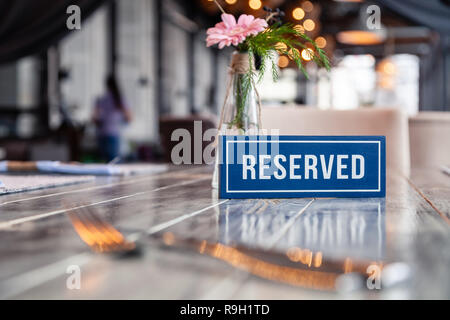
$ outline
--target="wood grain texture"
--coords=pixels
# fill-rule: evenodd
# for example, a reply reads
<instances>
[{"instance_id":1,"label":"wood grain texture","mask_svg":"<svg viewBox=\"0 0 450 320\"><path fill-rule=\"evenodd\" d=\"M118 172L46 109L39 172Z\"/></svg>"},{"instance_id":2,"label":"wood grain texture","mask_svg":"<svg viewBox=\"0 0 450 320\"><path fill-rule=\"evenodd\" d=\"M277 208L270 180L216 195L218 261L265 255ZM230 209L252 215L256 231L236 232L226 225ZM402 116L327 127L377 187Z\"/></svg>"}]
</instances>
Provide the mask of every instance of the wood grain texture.
<instances>
[{"instance_id":1,"label":"wood grain texture","mask_svg":"<svg viewBox=\"0 0 450 320\"><path fill-rule=\"evenodd\" d=\"M392 174L388 175L386 199L317 199L221 200L210 186L212 168L206 167L180 168L152 176L101 179L86 184L0 197L0 298L99 298L103 299L126 298L154 298L193 299L216 298L263 299L342 298L338 283L349 272L355 272L364 277L367 266L375 263L382 268L398 262L419 271L413 274L405 291L408 297L427 297L448 298L450 287L448 268L449 227L436 210L407 179ZM92 252L76 231L66 213L68 209L75 211L92 210L98 219L102 219L129 238L138 239L142 255L126 258ZM82 290L68 290L65 285L68 275L65 270L72 264L81 266ZM389 287L373 293L361 288L351 294L352 298L389 298ZM444 209L446 189L445 179L436 184L442 193L431 199L437 208ZM432 181L423 180L421 189L425 196L434 185ZM422 176L435 174L424 169Z\"/></svg>"},{"instance_id":2,"label":"wood grain texture","mask_svg":"<svg viewBox=\"0 0 450 320\"><path fill-rule=\"evenodd\" d=\"M427 169L421 168L414 168L410 180L413 186L434 208L450 226L450 176L447 174L436 168L431 168Z\"/></svg>"}]
</instances>

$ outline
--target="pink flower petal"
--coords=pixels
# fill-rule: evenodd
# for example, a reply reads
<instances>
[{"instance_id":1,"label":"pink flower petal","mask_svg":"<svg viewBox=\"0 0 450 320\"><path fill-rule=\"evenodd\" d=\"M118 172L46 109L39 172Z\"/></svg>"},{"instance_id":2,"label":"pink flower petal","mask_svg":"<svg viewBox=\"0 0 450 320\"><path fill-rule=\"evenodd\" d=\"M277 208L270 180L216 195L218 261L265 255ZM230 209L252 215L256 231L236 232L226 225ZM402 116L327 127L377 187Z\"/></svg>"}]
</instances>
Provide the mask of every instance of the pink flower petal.
<instances>
[{"instance_id":1,"label":"pink flower petal","mask_svg":"<svg viewBox=\"0 0 450 320\"><path fill-rule=\"evenodd\" d=\"M237 24L243 27L248 26L253 22L255 18L251 15L242 14L239 18Z\"/></svg>"},{"instance_id":2,"label":"pink flower petal","mask_svg":"<svg viewBox=\"0 0 450 320\"><path fill-rule=\"evenodd\" d=\"M230 14L225 14L225 13L221 15L223 22L227 28L232 28L236 26L236 20L234 16Z\"/></svg>"},{"instance_id":3,"label":"pink flower petal","mask_svg":"<svg viewBox=\"0 0 450 320\"><path fill-rule=\"evenodd\" d=\"M256 35L264 30L267 26L267 22L262 19L256 19L255 16L242 14L239 18L237 23L235 17L229 14L222 14L222 22L217 23L215 27L207 29L207 47L215 44L219 44L219 49L222 49L223 47L232 45L236 46L245 41L248 36Z\"/></svg>"},{"instance_id":4,"label":"pink flower petal","mask_svg":"<svg viewBox=\"0 0 450 320\"><path fill-rule=\"evenodd\" d=\"M224 22L220 22L216 24L215 27L216 28L220 30L227 30L227 28Z\"/></svg>"},{"instance_id":5,"label":"pink flower petal","mask_svg":"<svg viewBox=\"0 0 450 320\"><path fill-rule=\"evenodd\" d=\"M208 29L207 30L207 35L212 34L218 33L219 32L217 28L210 28Z\"/></svg>"}]
</instances>

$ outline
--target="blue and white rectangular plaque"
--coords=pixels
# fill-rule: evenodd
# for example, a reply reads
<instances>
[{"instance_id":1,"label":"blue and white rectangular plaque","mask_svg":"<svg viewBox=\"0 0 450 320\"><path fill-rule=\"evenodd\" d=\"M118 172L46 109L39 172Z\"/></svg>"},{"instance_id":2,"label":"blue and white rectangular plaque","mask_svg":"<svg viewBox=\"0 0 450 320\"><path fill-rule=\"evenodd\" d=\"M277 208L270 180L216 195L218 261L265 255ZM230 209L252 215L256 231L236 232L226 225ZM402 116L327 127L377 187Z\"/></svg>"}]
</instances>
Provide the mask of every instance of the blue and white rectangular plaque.
<instances>
[{"instance_id":1,"label":"blue and white rectangular plaque","mask_svg":"<svg viewBox=\"0 0 450 320\"><path fill-rule=\"evenodd\" d=\"M220 198L290 198L313 197L385 197L385 176L386 172L385 137L381 136L220 136L219 155L220 177Z\"/></svg>"}]
</instances>

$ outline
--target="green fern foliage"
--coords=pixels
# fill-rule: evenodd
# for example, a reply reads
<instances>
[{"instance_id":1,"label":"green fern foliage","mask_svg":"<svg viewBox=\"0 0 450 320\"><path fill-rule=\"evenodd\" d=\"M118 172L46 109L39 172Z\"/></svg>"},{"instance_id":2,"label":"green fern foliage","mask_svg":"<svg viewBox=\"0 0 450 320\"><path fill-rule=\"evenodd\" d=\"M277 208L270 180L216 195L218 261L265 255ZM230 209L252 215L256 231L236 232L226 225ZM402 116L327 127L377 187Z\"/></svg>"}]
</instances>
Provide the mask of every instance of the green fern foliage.
<instances>
[{"instance_id":1,"label":"green fern foliage","mask_svg":"<svg viewBox=\"0 0 450 320\"><path fill-rule=\"evenodd\" d=\"M283 43L286 50L280 49L278 51L293 60L305 76L308 77L307 73L298 50L308 49L307 42L312 46L311 55L312 60L320 67L330 70L330 64L325 52L320 48L316 44L313 40L306 35L296 30L292 24L282 24L278 23L271 26L263 32L249 38L239 46L239 51L248 51L251 56L257 54L261 59L260 79L264 76L267 62L272 66L272 73L274 80L278 79L278 71L275 61L277 57L274 51Z\"/></svg>"},{"instance_id":2,"label":"green fern foliage","mask_svg":"<svg viewBox=\"0 0 450 320\"><path fill-rule=\"evenodd\" d=\"M237 47L240 52L248 52L250 68L246 74L239 77L238 90L237 112L234 121L230 124L239 128L244 128L245 105L251 90L255 87L255 82L262 80L267 71L267 66L270 67L273 80L276 81L279 77L279 73L277 65L278 52L285 55L296 63L299 70L308 78L308 74L301 56L300 51L304 49L309 51L311 59L320 67L330 71L330 62L325 52L310 38L306 35L296 30L292 24L287 24L275 23L262 32L254 36L249 37ZM261 64L258 76L254 67L255 54L261 58Z\"/></svg>"}]
</instances>

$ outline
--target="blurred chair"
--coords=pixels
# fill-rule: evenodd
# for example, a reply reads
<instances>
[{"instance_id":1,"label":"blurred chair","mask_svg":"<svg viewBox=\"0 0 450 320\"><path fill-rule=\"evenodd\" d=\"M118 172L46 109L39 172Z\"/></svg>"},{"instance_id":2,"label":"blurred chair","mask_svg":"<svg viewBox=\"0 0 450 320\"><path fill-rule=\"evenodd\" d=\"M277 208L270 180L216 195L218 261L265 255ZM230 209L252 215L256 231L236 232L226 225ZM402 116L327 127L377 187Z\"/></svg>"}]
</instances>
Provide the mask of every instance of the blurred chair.
<instances>
[{"instance_id":1,"label":"blurred chair","mask_svg":"<svg viewBox=\"0 0 450 320\"><path fill-rule=\"evenodd\" d=\"M67 162L71 161L70 156L70 150L67 144L60 143L56 143L49 140L44 140L46 141L41 141L36 143L29 146L30 160L33 161L47 160Z\"/></svg>"},{"instance_id":2,"label":"blurred chair","mask_svg":"<svg viewBox=\"0 0 450 320\"><path fill-rule=\"evenodd\" d=\"M11 139L0 140L0 147L3 151L3 160L28 161L29 159L29 146L32 141L21 140Z\"/></svg>"},{"instance_id":3,"label":"blurred chair","mask_svg":"<svg viewBox=\"0 0 450 320\"><path fill-rule=\"evenodd\" d=\"M209 114L207 115L192 115L183 117L171 116L164 116L159 119L159 128L161 143L164 150L164 158L166 162L171 162L171 153L174 146L180 143L180 141L172 141L171 139L173 131L177 129L184 129L188 131L191 137L191 163L194 164L194 139L198 138L194 129L194 121L201 121L201 135L200 139L202 139L202 155L203 155L203 151L212 141L203 141L202 137L206 130L213 128L216 128L216 120L214 116ZM203 163L203 156L202 160Z\"/></svg>"},{"instance_id":4,"label":"blurred chair","mask_svg":"<svg viewBox=\"0 0 450 320\"><path fill-rule=\"evenodd\" d=\"M411 163L412 167L434 167L444 165L450 165L450 112L421 112L409 119L411 156Z\"/></svg>"},{"instance_id":5,"label":"blurred chair","mask_svg":"<svg viewBox=\"0 0 450 320\"><path fill-rule=\"evenodd\" d=\"M262 110L262 124L264 129L279 129L279 135L381 135L386 136L386 165L389 170L394 170L409 176L410 170L409 137L408 132L408 120L405 114L396 109L378 108L373 108L350 110L321 110L314 108L291 106L284 107L264 107Z\"/></svg>"}]
</instances>

